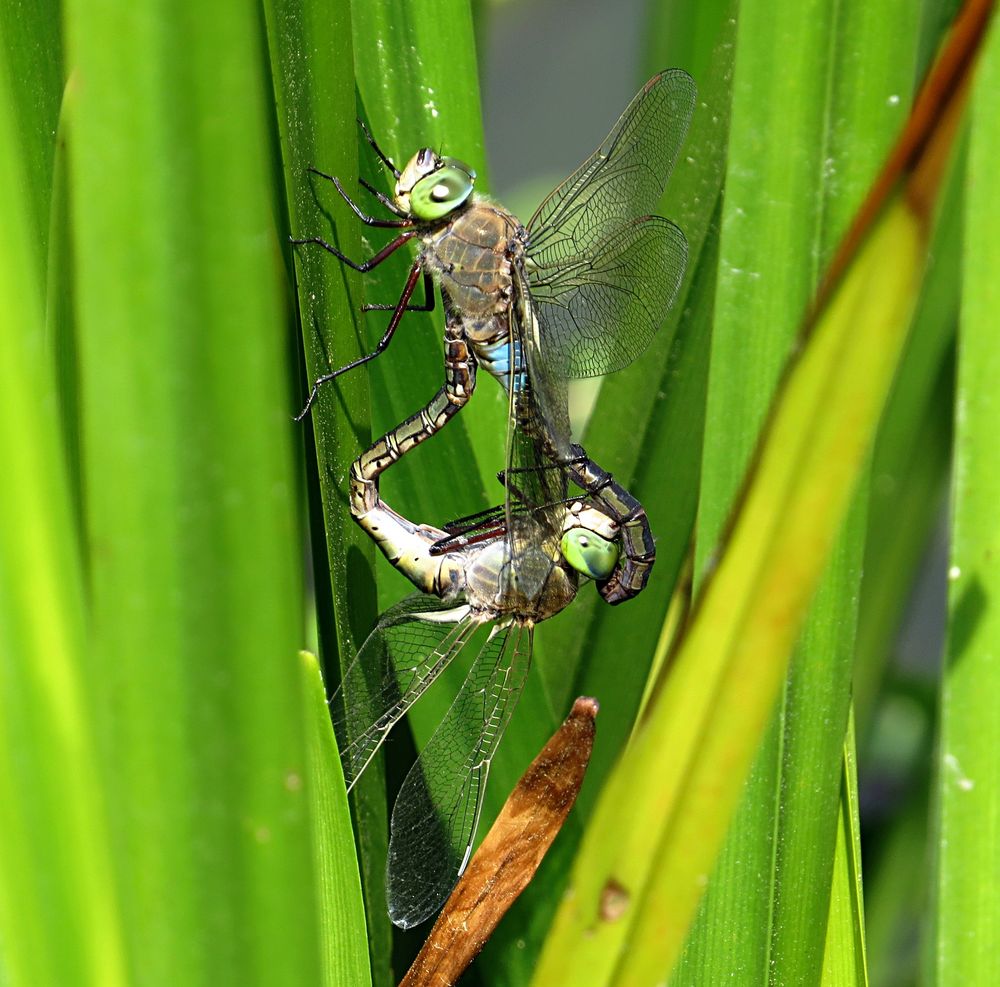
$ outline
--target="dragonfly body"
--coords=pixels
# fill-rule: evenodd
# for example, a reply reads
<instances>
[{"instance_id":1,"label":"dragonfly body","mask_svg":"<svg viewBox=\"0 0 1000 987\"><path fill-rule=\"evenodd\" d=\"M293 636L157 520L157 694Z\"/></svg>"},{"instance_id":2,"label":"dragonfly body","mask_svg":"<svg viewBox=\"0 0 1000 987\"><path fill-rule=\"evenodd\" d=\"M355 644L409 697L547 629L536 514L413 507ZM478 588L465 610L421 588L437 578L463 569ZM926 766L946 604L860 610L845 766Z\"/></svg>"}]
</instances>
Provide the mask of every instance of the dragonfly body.
<instances>
[{"instance_id":1,"label":"dragonfly body","mask_svg":"<svg viewBox=\"0 0 1000 987\"><path fill-rule=\"evenodd\" d=\"M370 260L357 265L319 237L299 242L317 243L359 271L368 271L410 240L420 247L397 303L390 320L375 351L315 381L306 412L322 383L384 351L422 277L429 308L437 285L445 307L445 381L429 403L366 450L351 467L352 514L390 561L422 591L385 612L345 673L332 707L348 785L353 785L391 729L455 657L469 647L477 648L467 678L404 783L393 809L387 880L390 915L404 928L424 920L440 906L470 855L490 763L528 672L534 626L566 609L588 576L609 603L627 599L644 588L656 553L645 512L640 503L571 441L565 378L601 375L629 364L649 342L678 291L686 262L686 240L671 222L649 214L658 200L680 147L694 103L693 82L677 70L659 74L639 92L598 150L544 201L526 226L501 207L473 194L474 171L423 147L400 173L370 139L371 145L397 178L392 199L365 185L398 218L385 221L366 216L332 179L357 216L370 226L394 227L402 231ZM498 379L509 398L505 504L464 528L446 530L412 522L380 500L379 478L388 467L441 428L470 400L480 367ZM481 628L489 626L484 644L473 644ZM579 497L567 497L570 483L580 488Z\"/></svg>"},{"instance_id":2,"label":"dragonfly body","mask_svg":"<svg viewBox=\"0 0 1000 987\"><path fill-rule=\"evenodd\" d=\"M446 310L445 349L445 384L428 404L380 439L359 458L352 473L358 481L372 481L375 476L441 428L469 400L475 387L477 367L485 368L508 391L522 392L529 384L521 333L538 331L529 295L523 288L525 230L509 212L474 198L445 226L425 235L417 263L439 283ZM581 447L560 442L541 419L532 401L513 403L514 409L529 409L517 426L532 435L551 461L564 463L568 479L597 501L624 532L621 557L616 571L597 588L606 601L616 605L638 594L646 586L655 558L655 545L646 513L640 502L584 453ZM452 574L443 571L423 574L428 586L441 586ZM360 522L370 506L352 499L353 514ZM411 573L404 554L396 564L417 586L423 586Z\"/></svg>"},{"instance_id":3,"label":"dragonfly body","mask_svg":"<svg viewBox=\"0 0 1000 987\"><path fill-rule=\"evenodd\" d=\"M520 568L545 575L528 586L513 568L511 546L502 529L489 538L473 541L454 538L451 532L404 518L380 498L379 477L400 455L434 432L418 428L416 433L394 447L395 455L388 455L387 436L377 442L352 464L350 492L351 513L391 563L421 591L449 603L462 602L491 619L510 617L531 624L555 615L571 603L580 584L580 572L567 561L558 544L569 532L591 532L607 542L627 544L632 538L630 526L604 507L610 488L622 489L602 482L611 478L582 455L591 470L587 477L602 496L544 505L531 521L539 536L523 548ZM437 547L450 541L454 548L441 552ZM529 551L538 558L524 558ZM554 531L558 537L543 536Z\"/></svg>"}]
</instances>

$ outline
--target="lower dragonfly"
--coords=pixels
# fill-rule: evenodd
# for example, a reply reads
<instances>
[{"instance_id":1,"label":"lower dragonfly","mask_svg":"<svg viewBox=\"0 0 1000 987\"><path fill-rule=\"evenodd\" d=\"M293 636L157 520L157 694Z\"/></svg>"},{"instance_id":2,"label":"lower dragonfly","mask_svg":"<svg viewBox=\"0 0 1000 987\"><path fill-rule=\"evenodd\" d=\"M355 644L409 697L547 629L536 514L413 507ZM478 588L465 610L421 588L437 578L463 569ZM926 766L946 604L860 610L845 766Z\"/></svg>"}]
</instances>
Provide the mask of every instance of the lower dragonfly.
<instances>
[{"instance_id":1,"label":"lower dragonfly","mask_svg":"<svg viewBox=\"0 0 1000 987\"><path fill-rule=\"evenodd\" d=\"M361 182L395 218L381 219L366 215L333 176L315 172L332 182L358 218L371 227L396 228L398 236L368 260L357 264L319 236L292 241L318 245L360 273L370 271L408 242L421 245L396 305L368 305L366 309L392 309L388 325L374 351L315 380L301 417L307 413L322 384L376 357L387 348L406 310L433 308L436 285L445 307L446 384L426 407L389 437L384 452L393 457L406 445L411 431L432 422L439 428L469 401L476 382L475 367L482 366L511 393L531 379L538 427L548 435L547 459L556 466L581 465L573 448L559 390L549 388L561 379L601 375L628 365L649 343L677 295L686 265L687 245L683 233L668 220L653 214L677 158L693 111L696 87L688 74L676 69L658 73L639 91L598 149L545 199L525 226L505 208L474 193L476 174L468 165L424 147L400 171L365 130L368 143L396 179L392 198ZM617 604L641 591L649 577L654 550L645 511L627 519L622 567L598 588L605 600ZM409 305L421 276L424 284L424 305ZM460 381L451 380L455 366L464 367ZM609 511L618 509L608 487Z\"/></svg>"},{"instance_id":2,"label":"lower dragonfly","mask_svg":"<svg viewBox=\"0 0 1000 987\"><path fill-rule=\"evenodd\" d=\"M492 624L451 707L406 778L393 808L386 883L391 921L405 929L420 923L438 910L469 861L490 765L530 669L534 625L558 614L573 601L582 582L608 580L618 567L624 529L596 494L620 488L581 451L570 470L539 462L547 441L536 425L529 387L515 392L508 438L507 502L503 511L487 512L475 523L440 529L404 518L379 498L379 475L399 457L387 455L388 439L380 440L354 463L351 473L351 511L389 560L421 590L384 613L347 671L331 703L348 787L355 783L396 723L484 627ZM584 485L583 497L566 497L569 472ZM425 427L411 435L407 450L434 433Z\"/></svg>"}]
</instances>

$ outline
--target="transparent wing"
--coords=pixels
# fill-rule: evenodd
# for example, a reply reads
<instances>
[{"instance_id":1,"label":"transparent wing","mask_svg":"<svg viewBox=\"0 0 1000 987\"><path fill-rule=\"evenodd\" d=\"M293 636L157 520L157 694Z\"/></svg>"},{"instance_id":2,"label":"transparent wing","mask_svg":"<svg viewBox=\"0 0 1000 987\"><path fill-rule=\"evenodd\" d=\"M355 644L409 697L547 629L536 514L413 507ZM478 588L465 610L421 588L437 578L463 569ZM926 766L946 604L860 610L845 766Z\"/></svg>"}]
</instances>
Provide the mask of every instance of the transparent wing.
<instances>
[{"instance_id":1,"label":"transparent wing","mask_svg":"<svg viewBox=\"0 0 1000 987\"><path fill-rule=\"evenodd\" d=\"M510 333L512 353L519 349L527 373L512 374L509 401L506 476L507 553L510 561L507 584L521 596L524 615L541 620L547 615L540 612L547 582L560 555L559 547L567 488L567 473L557 465L570 455L570 432L565 382L552 376L546 363L538 358L537 320L533 316L531 301L519 273L515 268Z\"/></svg>"},{"instance_id":2,"label":"transparent wing","mask_svg":"<svg viewBox=\"0 0 1000 987\"><path fill-rule=\"evenodd\" d=\"M693 80L681 70L669 70L654 77L634 98L601 146L568 178L546 198L528 224L527 270L541 328L544 355L556 372L564 376L592 376L618 369L635 358L657 329L683 275L687 252L683 234L668 221L649 216L661 197L687 130L697 94ZM664 308L637 309L629 293L641 259L640 273L646 281L662 279L666 286L657 293L668 302ZM603 346L592 345L596 326L615 340ZM584 353L573 358L577 347ZM559 317L569 311L574 318Z\"/></svg>"},{"instance_id":3,"label":"transparent wing","mask_svg":"<svg viewBox=\"0 0 1000 987\"><path fill-rule=\"evenodd\" d=\"M596 246L629 221L652 212L661 197L686 133L695 104L696 88L689 74L674 68L654 76L633 99L599 148L543 201L527 225L530 234L529 255L539 266L556 266L570 258L593 253Z\"/></svg>"},{"instance_id":4,"label":"transparent wing","mask_svg":"<svg viewBox=\"0 0 1000 987\"><path fill-rule=\"evenodd\" d=\"M447 522L441 526L447 535L432 544L428 553L433 556L441 555L469 545L479 544L504 536L507 531L508 511L516 516L530 509L519 501L515 493L510 505L500 504L474 514ZM573 498L567 498L560 501L543 505L547 508L564 506ZM561 464L554 463L547 466L532 467L534 469L561 468ZM506 474L499 474L506 489L507 483ZM515 475L513 482L516 490L519 481Z\"/></svg>"},{"instance_id":5,"label":"transparent wing","mask_svg":"<svg viewBox=\"0 0 1000 987\"><path fill-rule=\"evenodd\" d=\"M567 385L552 356L532 287L521 269L515 266L512 270L514 303L511 308L511 340L517 339L527 373L521 382L522 386L512 394L508 428L520 433L522 444L519 450L511 441L512 435L508 434L508 476L514 469L528 470L532 467L551 463L554 459L568 455L571 441ZM548 486L542 489L547 493L556 493L555 489Z\"/></svg>"},{"instance_id":6,"label":"transparent wing","mask_svg":"<svg viewBox=\"0 0 1000 987\"><path fill-rule=\"evenodd\" d=\"M687 258L687 242L681 230L665 218L651 216L632 221L630 225L613 233L591 254L581 255L556 268L540 268L531 275L531 294L539 325L540 347L547 365L559 376L574 378L598 376L626 367L646 349L674 301L683 279Z\"/></svg>"},{"instance_id":7,"label":"transparent wing","mask_svg":"<svg viewBox=\"0 0 1000 987\"><path fill-rule=\"evenodd\" d=\"M347 785L349 790L367 766L392 728L463 648L479 623L466 606L447 608L434 598L416 593L385 612L344 674L343 681L330 700L333 723L339 746Z\"/></svg>"},{"instance_id":8,"label":"transparent wing","mask_svg":"<svg viewBox=\"0 0 1000 987\"><path fill-rule=\"evenodd\" d=\"M387 894L390 917L396 925L407 929L423 921L439 909L469 861L490 764L520 694L530 665L532 629L518 623L494 628L475 661L457 697L403 783L392 814L387 876Z\"/></svg>"}]
</instances>

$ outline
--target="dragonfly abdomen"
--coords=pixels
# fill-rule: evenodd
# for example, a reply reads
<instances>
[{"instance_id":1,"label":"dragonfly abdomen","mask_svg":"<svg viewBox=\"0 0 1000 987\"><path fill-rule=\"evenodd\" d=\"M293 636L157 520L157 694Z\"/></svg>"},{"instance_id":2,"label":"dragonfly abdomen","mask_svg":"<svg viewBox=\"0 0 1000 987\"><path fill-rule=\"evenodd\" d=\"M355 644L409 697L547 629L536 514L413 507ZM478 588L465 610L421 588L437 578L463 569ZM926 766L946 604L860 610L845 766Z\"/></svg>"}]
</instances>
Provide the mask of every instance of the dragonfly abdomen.
<instances>
[{"instance_id":1,"label":"dragonfly abdomen","mask_svg":"<svg viewBox=\"0 0 1000 987\"><path fill-rule=\"evenodd\" d=\"M493 376L499 382L506 392L509 392L512 382L516 392L523 392L527 386L527 373L522 346L519 339L510 339L505 333L501 338L482 344L473 343L473 348L478 365ZM513 354L513 367L511 358Z\"/></svg>"},{"instance_id":2,"label":"dragonfly abdomen","mask_svg":"<svg viewBox=\"0 0 1000 987\"><path fill-rule=\"evenodd\" d=\"M372 539L392 565L404 575L421 591L448 601L461 598L466 586L466 572L461 557L454 555L431 556L430 548L447 534L431 526L413 524L379 499L375 484L375 503L362 513L355 512L355 519ZM370 488L369 483L360 476L360 461L356 461L351 470L352 510Z\"/></svg>"},{"instance_id":3,"label":"dragonfly abdomen","mask_svg":"<svg viewBox=\"0 0 1000 987\"><path fill-rule=\"evenodd\" d=\"M646 513L641 503L613 479L612 475L592 461L580 445L572 445L574 460L569 467L575 483L581 487L620 528L622 542L620 559L610 578L597 586L601 595L609 604L617 604L633 597L643 590L647 583L655 560L655 545Z\"/></svg>"},{"instance_id":4,"label":"dragonfly abdomen","mask_svg":"<svg viewBox=\"0 0 1000 987\"><path fill-rule=\"evenodd\" d=\"M409 451L437 432L467 403L475 388L476 362L464 337L464 328L459 317L450 314L446 321L445 336L445 382L428 404L378 440L357 459L359 479L371 486L380 474ZM370 507L377 499L377 488L373 487L365 493L359 493L358 509L364 511L366 502ZM352 512L359 517L352 498Z\"/></svg>"}]
</instances>

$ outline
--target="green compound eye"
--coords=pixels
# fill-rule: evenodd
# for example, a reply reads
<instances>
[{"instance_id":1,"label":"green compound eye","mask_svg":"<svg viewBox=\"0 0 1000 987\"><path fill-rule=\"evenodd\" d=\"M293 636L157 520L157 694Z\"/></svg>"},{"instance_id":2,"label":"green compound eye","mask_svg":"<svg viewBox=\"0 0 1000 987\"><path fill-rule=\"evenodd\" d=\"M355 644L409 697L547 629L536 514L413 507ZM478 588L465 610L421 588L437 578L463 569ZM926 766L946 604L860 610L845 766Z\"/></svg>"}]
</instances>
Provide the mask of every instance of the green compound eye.
<instances>
[{"instance_id":1,"label":"green compound eye","mask_svg":"<svg viewBox=\"0 0 1000 987\"><path fill-rule=\"evenodd\" d=\"M619 551L617 543L604 538L590 531L580 528L574 528L567 532L561 540L560 549L565 559L574 569L595 580L605 580L610 576L618 561Z\"/></svg>"},{"instance_id":2,"label":"green compound eye","mask_svg":"<svg viewBox=\"0 0 1000 987\"><path fill-rule=\"evenodd\" d=\"M418 219L431 221L442 218L463 204L471 194L476 176L474 170L456 159L442 159L441 167L418 181L413 187L410 193L410 208L413 215Z\"/></svg>"}]
</instances>

